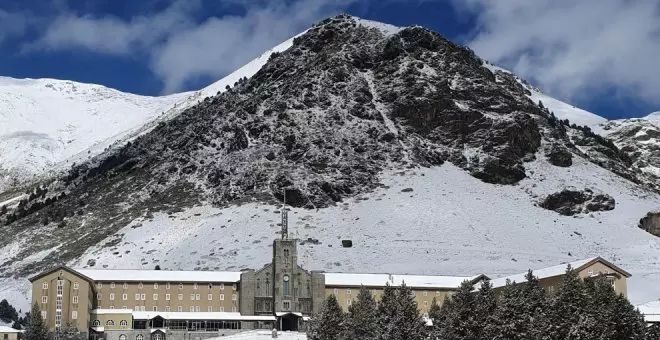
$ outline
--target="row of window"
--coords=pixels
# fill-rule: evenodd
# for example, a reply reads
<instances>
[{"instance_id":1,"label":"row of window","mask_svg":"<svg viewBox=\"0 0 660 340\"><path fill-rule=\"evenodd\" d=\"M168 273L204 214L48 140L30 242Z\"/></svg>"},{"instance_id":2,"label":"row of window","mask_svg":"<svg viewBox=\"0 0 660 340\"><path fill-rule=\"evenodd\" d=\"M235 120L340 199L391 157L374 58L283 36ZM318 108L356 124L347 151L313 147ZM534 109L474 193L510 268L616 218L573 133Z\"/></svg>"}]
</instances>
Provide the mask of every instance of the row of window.
<instances>
[{"instance_id":1,"label":"row of window","mask_svg":"<svg viewBox=\"0 0 660 340\"><path fill-rule=\"evenodd\" d=\"M78 290L79 288L79 284L78 282L74 282L73 284L73 288L74 290ZM48 282L43 282L42 287L44 289L48 289ZM63 287L63 281L64 280L58 280L59 289L59 287ZM60 283L61 281L62 283Z\"/></svg>"},{"instance_id":2,"label":"row of window","mask_svg":"<svg viewBox=\"0 0 660 340\"><path fill-rule=\"evenodd\" d=\"M79 303L79 297L77 296L73 296L72 299L72 303L77 304ZM41 302L45 304L46 303L48 303L48 296L42 296L41 298ZM61 304L62 300L62 295L58 295L57 298L58 305ZM62 307L58 308L61 309L61 308Z\"/></svg>"},{"instance_id":3,"label":"row of window","mask_svg":"<svg viewBox=\"0 0 660 340\"><path fill-rule=\"evenodd\" d=\"M135 293L135 301L146 300L146 294L142 293ZM190 294L190 301L199 301L201 296L200 294ZM207 301L214 301L213 294L207 294ZM221 302L225 300L225 294L219 294L218 298ZM109 300L114 301L115 299L115 294L110 292L109 296ZM152 300L157 301L159 298L159 294L152 294ZM165 300L170 302L171 298L171 294L165 294ZM183 294L178 294L177 299L182 302L183 299ZM122 300L128 300L128 294L122 294ZM102 294L97 292L97 300L102 300ZM237 294L232 294L232 301L237 301ZM45 303L47 302L47 296L42 296L42 302ZM74 296L74 303L77 303L77 296Z\"/></svg>"},{"instance_id":4,"label":"row of window","mask_svg":"<svg viewBox=\"0 0 660 340\"><path fill-rule=\"evenodd\" d=\"M98 282L97 284L97 288L100 289L104 286L102 282ZM113 290L116 286L114 282L110 282L110 288ZM221 291L225 289L224 283L220 283L219 287ZM159 288L159 284L157 283L153 283L154 290ZM193 284L193 289L198 289L199 287L200 286L196 283ZM165 285L166 289L170 289L171 288L170 283L166 283ZM128 284L127 283L123 283L123 289L127 289L128 288ZM141 283L138 283L138 288L141 288L140 289L144 287L143 283L139 282ZM237 285L233 283L232 288L233 290L237 290ZM209 282L208 287L209 289L213 288L213 284ZM183 289L183 283L179 283L179 289ZM45 283L45 288L43 289L47 289L47 283Z\"/></svg>"},{"instance_id":5,"label":"row of window","mask_svg":"<svg viewBox=\"0 0 660 340\"><path fill-rule=\"evenodd\" d=\"M350 295L352 294L352 292L350 288L346 288L348 289L345 289L345 294ZM333 294L336 296L339 292L339 288L334 288L333 290ZM428 296L428 291L424 290L422 293L423 296ZM440 291L436 291L435 294L436 296L440 296L441 294L441 292ZM375 293L378 291L374 290L374 294Z\"/></svg>"}]
</instances>

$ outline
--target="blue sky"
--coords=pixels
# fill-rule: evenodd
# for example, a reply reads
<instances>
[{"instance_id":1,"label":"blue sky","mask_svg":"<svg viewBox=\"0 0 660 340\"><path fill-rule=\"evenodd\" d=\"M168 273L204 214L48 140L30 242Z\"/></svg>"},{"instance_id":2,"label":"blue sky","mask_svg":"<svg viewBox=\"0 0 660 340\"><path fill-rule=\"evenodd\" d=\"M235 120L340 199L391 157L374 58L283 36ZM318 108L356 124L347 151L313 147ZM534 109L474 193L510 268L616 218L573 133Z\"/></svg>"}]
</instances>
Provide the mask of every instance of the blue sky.
<instances>
[{"instance_id":1,"label":"blue sky","mask_svg":"<svg viewBox=\"0 0 660 340\"><path fill-rule=\"evenodd\" d=\"M578 2L571 0L310 0L89 0L17 0L0 2L0 75L21 78L57 78L100 84L133 93L152 95L198 89L220 78L273 46L328 16L344 12L365 18L402 26L418 24L439 32L455 42L470 46L483 58L513 71L551 95L609 118L638 117L660 109L660 71L655 60L660 56L660 2L653 0L589 0Z\"/></svg>"}]
</instances>

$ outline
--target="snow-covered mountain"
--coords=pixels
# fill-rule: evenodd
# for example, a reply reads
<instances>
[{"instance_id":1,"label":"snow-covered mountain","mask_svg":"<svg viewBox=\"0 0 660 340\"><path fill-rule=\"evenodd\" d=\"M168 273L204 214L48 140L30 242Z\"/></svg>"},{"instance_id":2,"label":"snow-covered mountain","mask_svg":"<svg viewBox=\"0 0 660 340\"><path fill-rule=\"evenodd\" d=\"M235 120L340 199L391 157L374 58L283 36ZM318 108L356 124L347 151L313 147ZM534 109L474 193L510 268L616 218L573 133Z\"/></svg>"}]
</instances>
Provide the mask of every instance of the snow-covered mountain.
<instances>
[{"instance_id":1,"label":"snow-covered mountain","mask_svg":"<svg viewBox=\"0 0 660 340\"><path fill-rule=\"evenodd\" d=\"M660 207L660 195L646 186L648 180L628 156L608 140L592 133L606 120L544 95L507 72L483 63L473 52L421 27L399 28L340 15L322 22L256 60L247 71L212 89L190 94L176 109L130 133L130 144L117 146L76 166L47 187L38 187L0 219L5 224L0 242L0 293L23 306L28 287L24 277L58 263L99 268L140 268L233 270L247 267L258 268L268 260L270 239L276 237L283 193L291 207L289 232L304 240L315 239L319 242L304 242L300 252L305 268L325 270L470 275L483 272L494 277L594 256L606 257L634 274L629 283L629 296L636 303L659 298L660 239L637 227L641 217ZM353 249L339 247L340 239L353 239ZM606 197L606 205L579 198ZM562 119L591 129L573 127ZM232 89L216 95L229 84Z\"/></svg>"}]
</instances>

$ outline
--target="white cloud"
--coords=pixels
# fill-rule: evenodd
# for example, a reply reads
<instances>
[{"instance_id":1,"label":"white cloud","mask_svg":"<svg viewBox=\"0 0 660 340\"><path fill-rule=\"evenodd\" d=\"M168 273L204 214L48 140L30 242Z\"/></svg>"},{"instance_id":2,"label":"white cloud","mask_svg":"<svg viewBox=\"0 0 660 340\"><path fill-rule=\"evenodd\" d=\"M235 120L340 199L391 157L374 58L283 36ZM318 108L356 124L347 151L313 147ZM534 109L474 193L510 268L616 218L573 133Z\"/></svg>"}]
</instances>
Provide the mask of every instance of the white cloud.
<instances>
[{"instance_id":1,"label":"white cloud","mask_svg":"<svg viewBox=\"0 0 660 340\"><path fill-rule=\"evenodd\" d=\"M593 0L585 1L563 0L513 0L501 1L479 0L455 0L456 7L477 14L478 25L468 42L478 55L494 63L509 68L522 77L530 79L551 94L567 99L580 100L603 94L608 90L655 104L660 104L660 76L659 70L660 50L660 6L657 0Z\"/></svg>"},{"instance_id":2,"label":"white cloud","mask_svg":"<svg viewBox=\"0 0 660 340\"><path fill-rule=\"evenodd\" d=\"M187 82L202 77L218 78L232 71L269 48L303 30L316 21L335 13L346 5L357 0L299 0L294 2L282 0L264 2L233 0L234 4L244 6L245 12L242 16L209 17L200 23L193 22L194 11L201 11L201 1L178 0L162 12L148 16L141 16L125 20L115 17L96 17L66 13L52 20L37 40L23 46L24 51L84 49L100 53L122 56L130 56L138 52L148 56L149 65L155 75L163 81L165 93L181 90Z\"/></svg>"}]
</instances>

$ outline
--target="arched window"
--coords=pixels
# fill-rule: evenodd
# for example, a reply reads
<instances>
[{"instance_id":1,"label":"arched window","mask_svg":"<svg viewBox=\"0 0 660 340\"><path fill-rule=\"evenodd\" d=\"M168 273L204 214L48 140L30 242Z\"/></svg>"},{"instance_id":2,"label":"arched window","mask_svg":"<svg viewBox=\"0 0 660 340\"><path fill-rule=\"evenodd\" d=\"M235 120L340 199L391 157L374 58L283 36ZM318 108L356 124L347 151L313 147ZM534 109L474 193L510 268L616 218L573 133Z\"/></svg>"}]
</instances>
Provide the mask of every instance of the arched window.
<instances>
[{"instance_id":1,"label":"arched window","mask_svg":"<svg viewBox=\"0 0 660 340\"><path fill-rule=\"evenodd\" d=\"M144 336L142 334L138 334L136 337L136 340L144 340Z\"/></svg>"},{"instance_id":2,"label":"arched window","mask_svg":"<svg viewBox=\"0 0 660 340\"><path fill-rule=\"evenodd\" d=\"M120 322L120 326L127 326L127 321L125 320L121 320Z\"/></svg>"},{"instance_id":3,"label":"arched window","mask_svg":"<svg viewBox=\"0 0 660 340\"><path fill-rule=\"evenodd\" d=\"M92 324L95 328L96 327L100 326L100 324L101 324L99 320L94 320Z\"/></svg>"},{"instance_id":4,"label":"arched window","mask_svg":"<svg viewBox=\"0 0 660 340\"><path fill-rule=\"evenodd\" d=\"M114 326L114 322L113 320L109 320L106 322L106 326Z\"/></svg>"},{"instance_id":5,"label":"arched window","mask_svg":"<svg viewBox=\"0 0 660 340\"><path fill-rule=\"evenodd\" d=\"M119 337L119 340L127 340L127 336L125 334L121 334Z\"/></svg>"}]
</instances>

